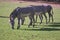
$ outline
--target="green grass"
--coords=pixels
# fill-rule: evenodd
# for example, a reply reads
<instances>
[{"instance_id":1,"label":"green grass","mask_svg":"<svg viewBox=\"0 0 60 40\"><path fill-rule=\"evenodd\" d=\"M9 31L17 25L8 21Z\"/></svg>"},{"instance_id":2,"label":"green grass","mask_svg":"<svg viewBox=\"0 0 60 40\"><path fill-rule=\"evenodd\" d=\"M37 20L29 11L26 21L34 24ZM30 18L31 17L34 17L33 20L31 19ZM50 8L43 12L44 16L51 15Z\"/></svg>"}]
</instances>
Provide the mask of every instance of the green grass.
<instances>
[{"instance_id":1,"label":"green grass","mask_svg":"<svg viewBox=\"0 0 60 40\"><path fill-rule=\"evenodd\" d=\"M26 18L25 23L25 25L21 25L20 29L18 30L16 29L17 27L17 18L15 21L15 29L13 30L12 30L9 22L9 18L4 18L0 17L0 40L60 40L60 8L58 9L59 8L54 8L54 23L52 24L53 23L45 24L45 19L44 19L42 24L36 23L37 27L36 25L34 29L32 26L29 28L28 27L29 20L30 19ZM3 2L5 3L0 3L0 16L3 16L8 17L13 10L14 9L18 6L22 7L27 6L29 5L25 3L15 3ZM40 22L39 19L38 17L38 22Z\"/></svg>"}]
</instances>

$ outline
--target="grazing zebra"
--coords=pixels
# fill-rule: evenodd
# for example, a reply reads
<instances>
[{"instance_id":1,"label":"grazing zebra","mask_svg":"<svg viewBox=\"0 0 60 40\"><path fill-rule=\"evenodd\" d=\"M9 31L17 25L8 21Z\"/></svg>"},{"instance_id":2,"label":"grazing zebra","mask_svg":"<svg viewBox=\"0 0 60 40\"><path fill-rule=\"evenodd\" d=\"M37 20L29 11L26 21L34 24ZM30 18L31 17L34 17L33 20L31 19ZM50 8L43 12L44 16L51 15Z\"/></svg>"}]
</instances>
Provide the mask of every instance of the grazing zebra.
<instances>
[{"instance_id":1,"label":"grazing zebra","mask_svg":"<svg viewBox=\"0 0 60 40\"><path fill-rule=\"evenodd\" d=\"M20 8L22 7L17 7L17 8L13 10L13 11L10 15L10 22L13 30L14 28L14 21L16 17L18 20L18 25L17 29L21 28L20 27L20 19L22 19L23 17L23 20L25 16L26 18L28 16L30 20L30 22L28 26L29 28L31 24L32 26L32 21L33 23L33 28L35 24L34 23L35 19L34 18L34 13L35 15L33 8L31 7L26 7Z\"/></svg>"},{"instance_id":2,"label":"grazing zebra","mask_svg":"<svg viewBox=\"0 0 60 40\"><path fill-rule=\"evenodd\" d=\"M36 16L36 22L37 20L38 14L41 21L40 25L42 22L43 18L42 14L43 16L44 14L46 21L47 24L47 19L46 13L48 13L49 17L49 21L48 22L50 22L50 17L52 17L52 23L53 21L53 9L51 5L43 5L37 6L29 5L32 6L37 15ZM52 12L51 13L51 11L52 11Z\"/></svg>"}]
</instances>

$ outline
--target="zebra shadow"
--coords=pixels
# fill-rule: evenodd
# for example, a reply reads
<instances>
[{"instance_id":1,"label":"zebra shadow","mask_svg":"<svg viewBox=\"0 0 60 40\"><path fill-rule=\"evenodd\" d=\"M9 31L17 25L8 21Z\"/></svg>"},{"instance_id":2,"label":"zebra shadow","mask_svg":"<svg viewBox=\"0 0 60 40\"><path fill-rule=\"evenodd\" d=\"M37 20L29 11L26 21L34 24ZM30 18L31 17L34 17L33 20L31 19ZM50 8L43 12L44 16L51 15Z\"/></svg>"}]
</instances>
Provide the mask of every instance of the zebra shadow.
<instances>
[{"instance_id":1,"label":"zebra shadow","mask_svg":"<svg viewBox=\"0 0 60 40\"><path fill-rule=\"evenodd\" d=\"M60 31L60 22L53 22L55 23L51 23L51 25L47 24L48 25L38 25L41 26L46 26L43 28L39 28L41 27L35 28L37 27L33 28L21 29L20 30L32 31Z\"/></svg>"},{"instance_id":2,"label":"zebra shadow","mask_svg":"<svg viewBox=\"0 0 60 40\"><path fill-rule=\"evenodd\" d=\"M0 16L0 18L10 18L7 16Z\"/></svg>"},{"instance_id":3,"label":"zebra shadow","mask_svg":"<svg viewBox=\"0 0 60 40\"><path fill-rule=\"evenodd\" d=\"M60 31L60 29L58 28L40 28L42 29L38 28L36 28L30 29L32 28L28 29L30 28L26 29L19 29L21 30L32 31Z\"/></svg>"},{"instance_id":4,"label":"zebra shadow","mask_svg":"<svg viewBox=\"0 0 60 40\"><path fill-rule=\"evenodd\" d=\"M51 27L60 27L60 22L53 22L55 23L50 23L52 24L47 26Z\"/></svg>"}]
</instances>

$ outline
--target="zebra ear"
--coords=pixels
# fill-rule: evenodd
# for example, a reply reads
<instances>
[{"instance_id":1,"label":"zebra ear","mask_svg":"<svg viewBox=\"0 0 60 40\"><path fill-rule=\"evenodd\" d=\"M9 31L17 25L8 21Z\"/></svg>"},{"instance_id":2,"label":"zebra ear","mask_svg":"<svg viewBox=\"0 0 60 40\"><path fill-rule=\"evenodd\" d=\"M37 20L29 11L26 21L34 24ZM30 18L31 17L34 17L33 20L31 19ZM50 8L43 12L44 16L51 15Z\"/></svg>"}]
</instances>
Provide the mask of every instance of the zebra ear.
<instances>
[{"instance_id":1,"label":"zebra ear","mask_svg":"<svg viewBox=\"0 0 60 40\"><path fill-rule=\"evenodd\" d=\"M17 12L20 8L21 7L17 7L16 11L17 9Z\"/></svg>"}]
</instances>

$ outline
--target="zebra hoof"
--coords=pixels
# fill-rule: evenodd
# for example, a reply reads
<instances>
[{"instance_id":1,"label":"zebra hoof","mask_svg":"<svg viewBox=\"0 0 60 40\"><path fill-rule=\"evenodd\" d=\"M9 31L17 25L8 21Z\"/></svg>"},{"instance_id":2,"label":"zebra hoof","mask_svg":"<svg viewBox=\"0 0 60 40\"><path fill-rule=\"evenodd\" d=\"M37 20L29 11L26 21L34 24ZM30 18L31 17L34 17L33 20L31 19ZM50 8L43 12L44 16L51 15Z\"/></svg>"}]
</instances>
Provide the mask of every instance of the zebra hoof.
<instances>
[{"instance_id":1,"label":"zebra hoof","mask_svg":"<svg viewBox=\"0 0 60 40\"><path fill-rule=\"evenodd\" d=\"M19 29L18 27L17 29Z\"/></svg>"},{"instance_id":2,"label":"zebra hoof","mask_svg":"<svg viewBox=\"0 0 60 40\"><path fill-rule=\"evenodd\" d=\"M14 27L11 28L14 29Z\"/></svg>"},{"instance_id":3,"label":"zebra hoof","mask_svg":"<svg viewBox=\"0 0 60 40\"><path fill-rule=\"evenodd\" d=\"M42 24L41 22L40 24Z\"/></svg>"},{"instance_id":4,"label":"zebra hoof","mask_svg":"<svg viewBox=\"0 0 60 40\"><path fill-rule=\"evenodd\" d=\"M18 30L20 27L17 27Z\"/></svg>"},{"instance_id":5,"label":"zebra hoof","mask_svg":"<svg viewBox=\"0 0 60 40\"><path fill-rule=\"evenodd\" d=\"M22 23L21 25L23 25Z\"/></svg>"},{"instance_id":6,"label":"zebra hoof","mask_svg":"<svg viewBox=\"0 0 60 40\"><path fill-rule=\"evenodd\" d=\"M34 27L36 25L33 25L33 29Z\"/></svg>"},{"instance_id":7,"label":"zebra hoof","mask_svg":"<svg viewBox=\"0 0 60 40\"><path fill-rule=\"evenodd\" d=\"M30 28L30 25L28 25L28 28Z\"/></svg>"}]
</instances>

